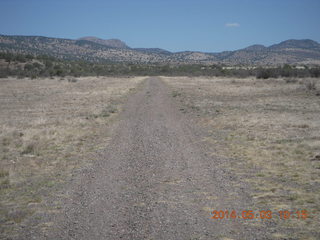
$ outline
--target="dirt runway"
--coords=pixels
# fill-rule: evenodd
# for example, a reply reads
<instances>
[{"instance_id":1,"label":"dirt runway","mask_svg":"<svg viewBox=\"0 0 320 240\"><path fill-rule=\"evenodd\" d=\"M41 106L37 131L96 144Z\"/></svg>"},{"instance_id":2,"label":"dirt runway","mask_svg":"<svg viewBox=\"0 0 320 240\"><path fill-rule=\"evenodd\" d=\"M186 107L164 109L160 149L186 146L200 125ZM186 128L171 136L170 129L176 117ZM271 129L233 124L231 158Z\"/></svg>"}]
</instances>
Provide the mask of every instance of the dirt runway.
<instances>
[{"instance_id":1,"label":"dirt runway","mask_svg":"<svg viewBox=\"0 0 320 240\"><path fill-rule=\"evenodd\" d=\"M211 219L213 210L236 210L240 211L250 209L250 189L243 183L239 181L221 166L226 159L216 159L208 153L215 151L206 146L201 137L201 130L194 125L192 120L179 109L179 103L175 102L168 86L159 78L148 78L138 92L131 95L126 103L113 132L112 140L91 169L80 174L67 186L69 199L64 203L62 214L55 219L55 224L44 237L31 232L25 238L36 239L165 239L268 239L266 224L261 220L227 219ZM258 225L247 224L249 221L258 221Z\"/></svg>"}]
</instances>

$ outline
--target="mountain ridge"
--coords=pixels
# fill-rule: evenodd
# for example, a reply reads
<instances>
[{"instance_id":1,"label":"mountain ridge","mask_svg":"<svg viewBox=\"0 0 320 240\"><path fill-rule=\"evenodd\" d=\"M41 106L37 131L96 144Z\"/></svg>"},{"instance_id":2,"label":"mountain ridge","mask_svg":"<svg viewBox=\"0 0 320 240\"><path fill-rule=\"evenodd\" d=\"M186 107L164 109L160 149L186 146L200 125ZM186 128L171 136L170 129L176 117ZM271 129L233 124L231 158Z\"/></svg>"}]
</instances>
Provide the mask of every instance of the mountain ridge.
<instances>
[{"instance_id":1,"label":"mountain ridge","mask_svg":"<svg viewBox=\"0 0 320 240\"><path fill-rule=\"evenodd\" d=\"M171 52L164 49L156 48L131 48L124 42L118 39L102 39L95 37L83 37L78 39L54 38L38 36L0 35L0 52L7 52L31 54L39 55L43 54L63 59L68 59L83 60L97 62L103 61L110 62L154 63L174 63L178 64L183 63L194 63L211 64L220 63L230 65L270 65L293 64L320 64L320 45L318 42L308 39L297 40L292 38L270 46L266 46L259 44L252 45L238 50L213 53L194 51Z\"/></svg>"},{"instance_id":2,"label":"mountain ridge","mask_svg":"<svg viewBox=\"0 0 320 240\"><path fill-rule=\"evenodd\" d=\"M126 44L126 43L118 39L101 39L96 37L90 36L86 37L84 37L77 39L80 40L85 40L94 42L99 44L108 46L116 48L129 48Z\"/></svg>"}]
</instances>

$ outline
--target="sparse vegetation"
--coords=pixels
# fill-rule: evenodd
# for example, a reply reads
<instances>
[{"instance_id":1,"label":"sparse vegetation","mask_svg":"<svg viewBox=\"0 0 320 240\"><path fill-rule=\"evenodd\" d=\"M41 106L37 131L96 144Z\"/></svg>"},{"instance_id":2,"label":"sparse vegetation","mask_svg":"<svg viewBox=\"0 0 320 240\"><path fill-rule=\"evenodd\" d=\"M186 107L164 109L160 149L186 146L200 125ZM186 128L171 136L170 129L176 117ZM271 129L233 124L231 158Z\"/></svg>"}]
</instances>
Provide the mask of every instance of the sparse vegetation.
<instances>
[{"instance_id":1,"label":"sparse vegetation","mask_svg":"<svg viewBox=\"0 0 320 240\"><path fill-rule=\"evenodd\" d=\"M319 198L320 194L319 179L320 160L319 151L319 131L320 127L318 117L320 113L318 96L308 94L305 87L313 91L320 79L301 79L302 85L297 81L286 83L283 78L267 80L251 78L242 79L222 78L165 78L167 83L172 86L173 91L183 91L183 95L179 96L179 102L183 102L183 109L198 116L198 123L208 129L208 136L203 140L212 145L213 150L210 154L215 157L228 159L225 169L231 170L235 175L249 183L254 190L252 197L255 202L254 210L269 209L275 212L282 210L296 211L302 209L307 210L310 216L307 220L297 219L293 221L285 221L274 218L277 227L276 232L287 239L316 239L313 237L319 235ZM199 106L198 110L192 107Z\"/></svg>"},{"instance_id":2,"label":"sparse vegetation","mask_svg":"<svg viewBox=\"0 0 320 240\"><path fill-rule=\"evenodd\" d=\"M298 81L298 79L294 78L286 78L285 81L287 83L297 83Z\"/></svg>"},{"instance_id":3,"label":"sparse vegetation","mask_svg":"<svg viewBox=\"0 0 320 240\"><path fill-rule=\"evenodd\" d=\"M172 93L172 96L175 97L179 96L182 94L178 91L174 90Z\"/></svg>"},{"instance_id":4,"label":"sparse vegetation","mask_svg":"<svg viewBox=\"0 0 320 240\"><path fill-rule=\"evenodd\" d=\"M28 143L25 147L23 151L22 150L21 154L34 154L35 152L35 143Z\"/></svg>"},{"instance_id":5,"label":"sparse vegetation","mask_svg":"<svg viewBox=\"0 0 320 240\"><path fill-rule=\"evenodd\" d=\"M68 82L74 82L72 83L77 82L77 79L75 78L68 78Z\"/></svg>"},{"instance_id":6,"label":"sparse vegetation","mask_svg":"<svg viewBox=\"0 0 320 240\"><path fill-rule=\"evenodd\" d=\"M107 107L108 108L103 109L100 115L100 116L104 117L108 117L112 114L117 112L117 109L113 106L111 105Z\"/></svg>"},{"instance_id":7,"label":"sparse vegetation","mask_svg":"<svg viewBox=\"0 0 320 240\"><path fill-rule=\"evenodd\" d=\"M9 172L4 170L0 170L0 178L3 178L9 176Z\"/></svg>"},{"instance_id":8,"label":"sparse vegetation","mask_svg":"<svg viewBox=\"0 0 320 240\"><path fill-rule=\"evenodd\" d=\"M157 64L112 63L108 62L97 63L84 61L64 60L58 59L48 56L40 55L38 56L7 53L0 53L0 59L6 61L0 65L0 77L4 78L8 76L16 76L20 78L27 77L33 79L41 77L50 77L57 76L62 78L66 76L80 77L81 76L170 76L211 76L232 77L243 78L251 76L255 76L260 79L284 77L292 79L306 77L319 77L320 70L319 66L298 68L288 65L264 68L260 67L240 67L242 66L228 67L217 64L206 65L198 64L172 64L170 65L161 63ZM67 81L75 82L77 79L69 77Z\"/></svg>"},{"instance_id":9,"label":"sparse vegetation","mask_svg":"<svg viewBox=\"0 0 320 240\"><path fill-rule=\"evenodd\" d=\"M316 81L312 79L308 79L310 80L307 80L305 84L307 89L308 90L313 91L311 90L316 90Z\"/></svg>"},{"instance_id":10,"label":"sparse vegetation","mask_svg":"<svg viewBox=\"0 0 320 240\"><path fill-rule=\"evenodd\" d=\"M115 118L125 95L134 89L143 79L142 77L130 78L107 78L101 77L71 78L52 77L54 78L38 78L32 81L27 81L23 79L12 78L0 79L0 162L0 214L1 228L0 239L10 234L24 219L32 214L43 211L50 211L44 203L46 198L51 196L71 175L74 170L91 164L96 157L97 150L105 147L109 140L109 126ZM53 210L58 211L57 206L51 206Z\"/></svg>"}]
</instances>

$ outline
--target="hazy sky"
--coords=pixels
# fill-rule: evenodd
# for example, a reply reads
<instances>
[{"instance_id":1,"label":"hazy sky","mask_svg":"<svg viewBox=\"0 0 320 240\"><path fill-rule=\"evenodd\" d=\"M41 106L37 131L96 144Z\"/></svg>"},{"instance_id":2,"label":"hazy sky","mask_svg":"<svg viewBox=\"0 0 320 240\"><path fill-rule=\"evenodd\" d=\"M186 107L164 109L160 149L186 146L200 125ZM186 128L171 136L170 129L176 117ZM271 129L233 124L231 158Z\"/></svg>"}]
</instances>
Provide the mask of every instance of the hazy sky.
<instances>
[{"instance_id":1,"label":"hazy sky","mask_svg":"<svg viewBox=\"0 0 320 240\"><path fill-rule=\"evenodd\" d=\"M254 44L270 45L288 39L312 39L320 42L320 0L103 0L0 0L0 34L15 35L36 35L74 39L85 36L95 36L106 39L113 38L118 38L124 41L131 47L158 47L173 51L194 50L213 52L238 49Z\"/></svg>"}]
</instances>

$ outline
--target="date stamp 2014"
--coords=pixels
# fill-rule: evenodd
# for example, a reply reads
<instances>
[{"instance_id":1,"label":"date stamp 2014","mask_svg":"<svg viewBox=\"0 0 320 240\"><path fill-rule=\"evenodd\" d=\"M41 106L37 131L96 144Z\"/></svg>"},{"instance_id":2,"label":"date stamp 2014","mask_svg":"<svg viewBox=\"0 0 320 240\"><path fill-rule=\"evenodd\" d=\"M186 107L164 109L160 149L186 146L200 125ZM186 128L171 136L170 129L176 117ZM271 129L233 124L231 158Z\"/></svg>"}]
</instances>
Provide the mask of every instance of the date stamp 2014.
<instances>
[{"instance_id":1,"label":"date stamp 2014","mask_svg":"<svg viewBox=\"0 0 320 240\"><path fill-rule=\"evenodd\" d=\"M244 220L251 219L271 219L275 217L277 217L283 220L294 219L302 219L304 220L310 217L308 211L306 210L301 210L293 211L283 210L274 212L269 210L263 210L259 211L247 210L240 211L232 210L231 211L227 210L215 210L211 211L211 219L219 220L224 219L246 219Z\"/></svg>"}]
</instances>

